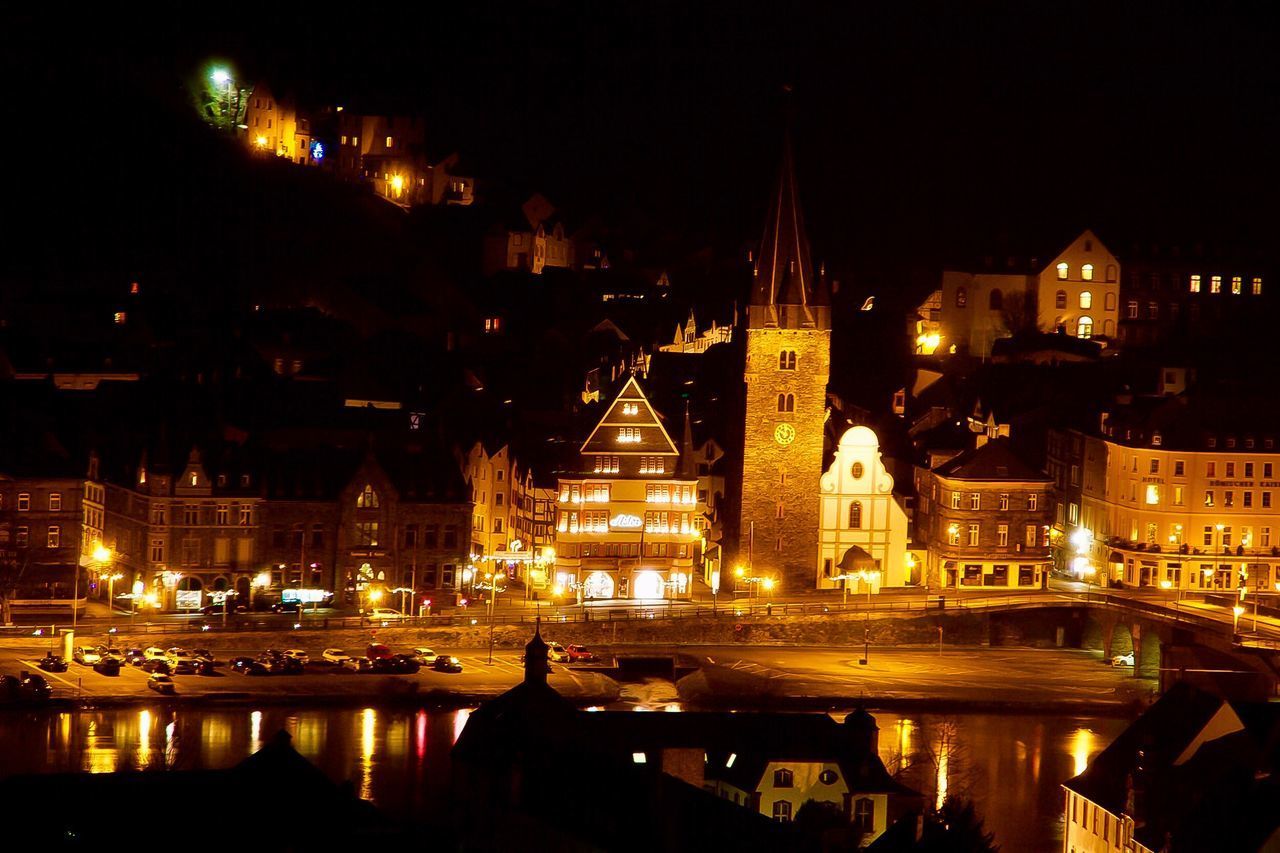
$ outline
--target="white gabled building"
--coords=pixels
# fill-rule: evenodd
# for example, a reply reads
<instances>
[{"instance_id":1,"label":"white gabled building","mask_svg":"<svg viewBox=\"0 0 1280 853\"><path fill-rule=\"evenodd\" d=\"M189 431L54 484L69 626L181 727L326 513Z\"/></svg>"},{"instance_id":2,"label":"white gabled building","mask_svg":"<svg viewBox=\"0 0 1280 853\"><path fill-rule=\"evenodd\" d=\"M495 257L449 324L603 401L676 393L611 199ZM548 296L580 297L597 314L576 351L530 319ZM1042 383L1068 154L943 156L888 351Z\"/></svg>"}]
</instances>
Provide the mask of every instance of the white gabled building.
<instances>
[{"instance_id":1,"label":"white gabled building","mask_svg":"<svg viewBox=\"0 0 1280 853\"><path fill-rule=\"evenodd\" d=\"M902 587L909 581L907 566L908 521L905 511L893 494L893 479L884 466L875 432L864 426L855 426L845 432L840 440L832 463L820 480L820 536L817 578L818 588L838 588L845 583L850 591L866 591L866 583L876 592L881 586ZM864 573L860 578L847 577L855 571Z\"/></svg>"}]
</instances>

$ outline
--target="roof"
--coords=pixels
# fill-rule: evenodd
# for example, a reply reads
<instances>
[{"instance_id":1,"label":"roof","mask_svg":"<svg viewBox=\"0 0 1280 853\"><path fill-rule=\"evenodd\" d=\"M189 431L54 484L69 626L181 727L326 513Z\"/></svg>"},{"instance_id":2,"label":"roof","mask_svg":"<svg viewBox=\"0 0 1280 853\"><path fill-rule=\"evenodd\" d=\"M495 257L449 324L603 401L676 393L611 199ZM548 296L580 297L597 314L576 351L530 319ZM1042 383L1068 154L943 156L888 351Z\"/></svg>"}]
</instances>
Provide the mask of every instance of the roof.
<instances>
[{"instance_id":1,"label":"roof","mask_svg":"<svg viewBox=\"0 0 1280 853\"><path fill-rule=\"evenodd\" d=\"M796 186L790 134L785 137L777 186L773 196L756 260L751 304L765 306L782 304L807 306L829 304L829 298L825 287L815 275Z\"/></svg>"},{"instance_id":2,"label":"roof","mask_svg":"<svg viewBox=\"0 0 1280 853\"><path fill-rule=\"evenodd\" d=\"M978 447L961 453L934 469L935 474L949 479L979 481L1050 481L1049 477L1025 462L1014 452L1008 438L993 438Z\"/></svg>"},{"instance_id":3,"label":"roof","mask_svg":"<svg viewBox=\"0 0 1280 853\"><path fill-rule=\"evenodd\" d=\"M632 374L622 389L581 448L583 454L633 455L638 454L679 455L679 450L662 424L661 419L642 391L636 378ZM634 429L636 440L624 442L609 428Z\"/></svg>"}]
</instances>

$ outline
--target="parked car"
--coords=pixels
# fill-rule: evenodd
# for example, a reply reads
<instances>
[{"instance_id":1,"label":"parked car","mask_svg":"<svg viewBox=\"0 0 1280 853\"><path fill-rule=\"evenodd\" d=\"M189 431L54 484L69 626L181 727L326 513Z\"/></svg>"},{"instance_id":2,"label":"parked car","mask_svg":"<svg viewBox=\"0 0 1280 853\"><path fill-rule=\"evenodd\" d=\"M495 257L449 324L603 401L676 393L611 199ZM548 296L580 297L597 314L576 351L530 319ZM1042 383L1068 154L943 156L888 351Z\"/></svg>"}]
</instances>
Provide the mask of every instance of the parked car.
<instances>
[{"instance_id":1,"label":"parked car","mask_svg":"<svg viewBox=\"0 0 1280 853\"><path fill-rule=\"evenodd\" d=\"M365 616L371 621L391 622L403 619L404 615L400 612L390 608L372 608L366 611Z\"/></svg>"},{"instance_id":2,"label":"parked car","mask_svg":"<svg viewBox=\"0 0 1280 853\"><path fill-rule=\"evenodd\" d=\"M598 660L598 656L583 645L577 644L571 644L566 647L570 662L594 662Z\"/></svg>"},{"instance_id":3,"label":"parked car","mask_svg":"<svg viewBox=\"0 0 1280 853\"><path fill-rule=\"evenodd\" d=\"M220 604L210 604L201 608L199 612L207 616L221 616L223 613L224 605ZM247 612L247 608L243 605L229 605L227 608L227 614L238 614Z\"/></svg>"},{"instance_id":4,"label":"parked car","mask_svg":"<svg viewBox=\"0 0 1280 853\"><path fill-rule=\"evenodd\" d=\"M269 670L265 665L250 657L245 656L237 657L231 659L230 664L231 671L235 672L242 675L269 675Z\"/></svg>"},{"instance_id":5,"label":"parked car","mask_svg":"<svg viewBox=\"0 0 1280 853\"><path fill-rule=\"evenodd\" d=\"M393 658L390 657L386 658L378 658L370 659L367 668L360 670L363 672L370 672L378 674L394 674L400 672L397 661Z\"/></svg>"},{"instance_id":6,"label":"parked car","mask_svg":"<svg viewBox=\"0 0 1280 853\"><path fill-rule=\"evenodd\" d=\"M397 654L390 658L394 666L394 671L401 673L415 673L420 670L421 665L414 655L407 654Z\"/></svg>"},{"instance_id":7,"label":"parked car","mask_svg":"<svg viewBox=\"0 0 1280 853\"><path fill-rule=\"evenodd\" d=\"M270 610L275 613L294 613L299 612L301 606L299 602L278 602L271 605Z\"/></svg>"},{"instance_id":8,"label":"parked car","mask_svg":"<svg viewBox=\"0 0 1280 853\"><path fill-rule=\"evenodd\" d=\"M1129 653L1113 656L1111 660L1111 666L1134 666L1135 662L1135 654L1131 651Z\"/></svg>"},{"instance_id":9,"label":"parked car","mask_svg":"<svg viewBox=\"0 0 1280 853\"><path fill-rule=\"evenodd\" d=\"M132 647L125 651L125 660L129 665L136 666L140 666L145 659L144 650L140 647Z\"/></svg>"},{"instance_id":10,"label":"parked car","mask_svg":"<svg viewBox=\"0 0 1280 853\"><path fill-rule=\"evenodd\" d=\"M37 662L40 669L50 672L65 672L68 668L66 661L60 656L55 654L49 653Z\"/></svg>"},{"instance_id":11,"label":"parked car","mask_svg":"<svg viewBox=\"0 0 1280 853\"><path fill-rule=\"evenodd\" d=\"M31 673L23 670L18 680L18 694L20 698L28 700L41 701L49 699L53 690L44 677L36 673Z\"/></svg>"},{"instance_id":12,"label":"parked car","mask_svg":"<svg viewBox=\"0 0 1280 853\"><path fill-rule=\"evenodd\" d=\"M167 655L166 650L156 646L146 647L144 651L144 659L150 660L157 659L166 659Z\"/></svg>"},{"instance_id":13,"label":"parked car","mask_svg":"<svg viewBox=\"0 0 1280 853\"><path fill-rule=\"evenodd\" d=\"M102 646L98 646L99 655L104 659L114 659L117 663L122 664L126 661L124 651L116 647Z\"/></svg>"},{"instance_id":14,"label":"parked car","mask_svg":"<svg viewBox=\"0 0 1280 853\"><path fill-rule=\"evenodd\" d=\"M210 650L202 648L195 648L191 650L193 656L200 662L206 662L211 665L216 665L217 663L214 655Z\"/></svg>"},{"instance_id":15,"label":"parked car","mask_svg":"<svg viewBox=\"0 0 1280 853\"><path fill-rule=\"evenodd\" d=\"M344 650L333 648L323 650L321 658L326 662L332 664L340 665L352 659Z\"/></svg>"},{"instance_id":16,"label":"parked car","mask_svg":"<svg viewBox=\"0 0 1280 853\"><path fill-rule=\"evenodd\" d=\"M178 647L173 647L168 650L166 657L173 673L178 674L185 673L195 673L198 667L198 661L191 651Z\"/></svg>"},{"instance_id":17,"label":"parked car","mask_svg":"<svg viewBox=\"0 0 1280 853\"><path fill-rule=\"evenodd\" d=\"M391 650L387 645L379 643L374 643L367 646L366 656L370 659L392 658L393 654Z\"/></svg>"},{"instance_id":18,"label":"parked car","mask_svg":"<svg viewBox=\"0 0 1280 853\"><path fill-rule=\"evenodd\" d=\"M430 666L435 671L456 673L462 671L462 665L458 658L454 656L444 655L437 655Z\"/></svg>"},{"instance_id":19,"label":"parked car","mask_svg":"<svg viewBox=\"0 0 1280 853\"><path fill-rule=\"evenodd\" d=\"M78 663L89 666L97 663L101 660L102 656L96 648L85 646L80 646L73 649L73 659Z\"/></svg>"},{"instance_id":20,"label":"parked car","mask_svg":"<svg viewBox=\"0 0 1280 853\"><path fill-rule=\"evenodd\" d=\"M549 646L548 657L550 661L557 662L568 662L571 658L569 651L562 645L558 643L551 643Z\"/></svg>"},{"instance_id":21,"label":"parked car","mask_svg":"<svg viewBox=\"0 0 1280 853\"><path fill-rule=\"evenodd\" d=\"M413 657L422 665L430 666L434 661L438 654L431 649L426 647L415 647L412 652Z\"/></svg>"},{"instance_id":22,"label":"parked car","mask_svg":"<svg viewBox=\"0 0 1280 853\"><path fill-rule=\"evenodd\" d=\"M92 666L94 671L107 676L118 676L122 665L119 660L108 657L100 660Z\"/></svg>"},{"instance_id":23,"label":"parked car","mask_svg":"<svg viewBox=\"0 0 1280 853\"><path fill-rule=\"evenodd\" d=\"M155 674L171 674L172 668L166 659L160 658L152 658L143 661L140 667L144 672Z\"/></svg>"},{"instance_id":24,"label":"parked car","mask_svg":"<svg viewBox=\"0 0 1280 853\"><path fill-rule=\"evenodd\" d=\"M340 666L344 671L359 672L364 672L372 669L372 662L367 658L359 658L349 657L341 662Z\"/></svg>"},{"instance_id":25,"label":"parked car","mask_svg":"<svg viewBox=\"0 0 1280 853\"><path fill-rule=\"evenodd\" d=\"M284 656L295 660L304 665L310 662L308 653L306 651L299 649L288 649L283 652Z\"/></svg>"},{"instance_id":26,"label":"parked car","mask_svg":"<svg viewBox=\"0 0 1280 853\"><path fill-rule=\"evenodd\" d=\"M0 676L0 699L6 699L16 701L19 697L19 679L11 675Z\"/></svg>"},{"instance_id":27,"label":"parked car","mask_svg":"<svg viewBox=\"0 0 1280 853\"><path fill-rule=\"evenodd\" d=\"M170 676L165 674L155 673L150 676L147 682L148 688L163 694L171 694L175 693L175 685Z\"/></svg>"}]
</instances>

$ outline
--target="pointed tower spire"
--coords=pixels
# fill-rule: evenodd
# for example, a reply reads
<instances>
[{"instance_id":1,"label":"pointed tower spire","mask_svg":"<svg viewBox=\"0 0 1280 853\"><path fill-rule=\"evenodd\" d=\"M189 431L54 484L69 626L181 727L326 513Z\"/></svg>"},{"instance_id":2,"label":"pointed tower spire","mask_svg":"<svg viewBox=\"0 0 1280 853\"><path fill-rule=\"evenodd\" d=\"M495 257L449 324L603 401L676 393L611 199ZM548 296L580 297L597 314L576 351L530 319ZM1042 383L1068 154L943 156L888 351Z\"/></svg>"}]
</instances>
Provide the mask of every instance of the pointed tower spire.
<instances>
[{"instance_id":1,"label":"pointed tower spire","mask_svg":"<svg viewBox=\"0 0 1280 853\"><path fill-rule=\"evenodd\" d=\"M696 463L694 459L694 446L691 423L690 410L690 403L686 401L684 417L684 426L679 471L681 477L692 478L696 476Z\"/></svg>"},{"instance_id":2,"label":"pointed tower spire","mask_svg":"<svg viewBox=\"0 0 1280 853\"><path fill-rule=\"evenodd\" d=\"M782 157L777 184L772 199L755 265L752 306L795 305L808 307L828 304L829 300L815 272L797 190L790 130L784 136Z\"/></svg>"}]
</instances>

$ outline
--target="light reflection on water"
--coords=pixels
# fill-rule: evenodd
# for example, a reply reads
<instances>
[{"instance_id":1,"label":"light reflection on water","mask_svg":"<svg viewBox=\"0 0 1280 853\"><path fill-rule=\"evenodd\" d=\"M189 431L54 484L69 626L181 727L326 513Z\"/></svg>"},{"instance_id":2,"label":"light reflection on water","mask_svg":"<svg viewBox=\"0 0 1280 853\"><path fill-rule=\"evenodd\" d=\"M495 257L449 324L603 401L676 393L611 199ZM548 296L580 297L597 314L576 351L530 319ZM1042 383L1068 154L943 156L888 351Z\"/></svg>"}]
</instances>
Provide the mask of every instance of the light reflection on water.
<instances>
[{"instance_id":1,"label":"light reflection on water","mask_svg":"<svg viewBox=\"0 0 1280 853\"><path fill-rule=\"evenodd\" d=\"M1062 783L1079 772L1126 727L1127 720L1011 714L923 714L903 715L878 711L875 715L880 731L879 752L883 762L902 782L921 791L936 808L949 796L974 801L988 831L995 831L995 840L1006 850L1031 851L1059 849L1061 845Z\"/></svg>"},{"instance_id":2,"label":"light reflection on water","mask_svg":"<svg viewBox=\"0 0 1280 853\"><path fill-rule=\"evenodd\" d=\"M355 790L395 815L420 814L449 808L449 752L469 717L469 710L387 709L223 709L166 711L146 709L16 715L0 720L0 774L60 771L106 772L114 769L209 768L233 766L283 729L292 732L294 747L335 781L351 780ZM888 769L934 804L947 794L974 799L985 822L1005 850L1050 850L1061 837L1061 783L1077 773L1126 726L1125 720L1027 715L964 714L948 715L876 713L880 754ZM636 695L656 711L674 705L660 689L643 689Z\"/></svg>"}]
</instances>

